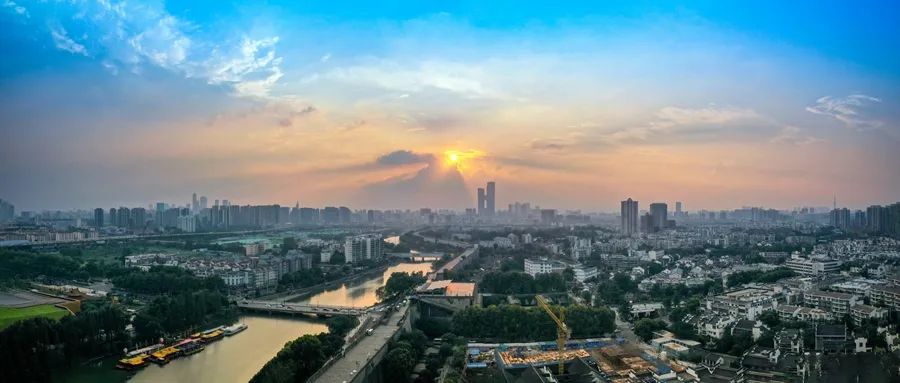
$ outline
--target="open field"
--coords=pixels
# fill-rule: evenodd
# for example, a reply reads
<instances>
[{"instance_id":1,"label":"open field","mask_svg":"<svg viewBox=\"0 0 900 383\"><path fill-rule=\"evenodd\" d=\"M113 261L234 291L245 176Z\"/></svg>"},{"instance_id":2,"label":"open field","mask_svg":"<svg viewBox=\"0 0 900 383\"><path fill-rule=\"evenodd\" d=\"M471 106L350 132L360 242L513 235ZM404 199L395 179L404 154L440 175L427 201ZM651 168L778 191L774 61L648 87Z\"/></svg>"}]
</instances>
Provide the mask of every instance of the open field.
<instances>
[{"instance_id":1,"label":"open field","mask_svg":"<svg viewBox=\"0 0 900 383\"><path fill-rule=\"evenodd\" d=\"M40 305L22 308L14 308L0 307L0 331L15 322L21 320L41 316L56 320L70 314L69 312L63 309L58 308L52 305L44 304L45 305Z\"/></svg>"}]
</instances>

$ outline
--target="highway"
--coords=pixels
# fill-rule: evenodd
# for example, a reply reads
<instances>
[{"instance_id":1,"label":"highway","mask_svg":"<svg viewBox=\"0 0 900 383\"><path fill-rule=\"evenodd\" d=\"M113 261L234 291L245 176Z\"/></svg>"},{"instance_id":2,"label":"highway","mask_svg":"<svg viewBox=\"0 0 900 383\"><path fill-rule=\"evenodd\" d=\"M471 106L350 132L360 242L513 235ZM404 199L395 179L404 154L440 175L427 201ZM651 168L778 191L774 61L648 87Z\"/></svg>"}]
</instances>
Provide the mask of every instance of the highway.
<instances>
[{"instance_id":1,"label":"highway","mask_svg":"<svg viewBox=\"0 0 900 383\"><path fill-rule=\"evenodd\" d=\"M380 360L372 360L378 355L382 348L387 346L390 338L394 336L400 328L397 323L404 317L410 305L406 303L403 307L391 313L386 323L375 327L372 334L364 337L354 346L345 351L344 356L336 360L315 378L314 382L331 383L337 383L352 382L362 372L373 369Z\"/></svg>"}]
</instances>

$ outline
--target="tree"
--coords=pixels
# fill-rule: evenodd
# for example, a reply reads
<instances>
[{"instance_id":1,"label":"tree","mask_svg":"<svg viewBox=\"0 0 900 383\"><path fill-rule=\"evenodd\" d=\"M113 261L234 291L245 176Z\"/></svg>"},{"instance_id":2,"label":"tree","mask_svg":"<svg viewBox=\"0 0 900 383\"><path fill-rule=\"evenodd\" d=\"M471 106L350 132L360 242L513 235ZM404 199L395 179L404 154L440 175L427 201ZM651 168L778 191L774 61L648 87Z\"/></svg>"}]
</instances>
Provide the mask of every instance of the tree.
<instances>
[{"instance_id":1,"label":"tree","mask_svg":"<svg viewBox=\"0 0 900 383\"><path fill-rule=\"evenodd\" d=\"M648 341L653 338L655 332L666 328L666 323L660 320L648 319L640 319L635 322L633 332L638 336L644 341Z\"/></svg>"},{"instance_id":2,"label":"tree","mask_svg":"<svg viewBox=\"0 0 900 383\"><path fill-rule=\"evenodd\" d=\"M283 242L281 248L281 254L283 255L287 253L288 251L292 250L296 250L298 247L297 239L294 237L285 237L284 239L283 237Z\"/></svg>"},{"instance_id":3,"label":"tree","mask_svg":"<svg viewBox=\"0 0 900 383\"><path fill-rule=\"evenodd\" d=\"M385 285L378 289L377 292L381 297L388 297L405 293L426 282L426 277L421 273L393 272L385 284Z\"/></svg>"},{"instance_id":4,"label":"tree","mask_svg":"<svg viewBox=\"0 0 900 383\"><path fill-rule=\"evenodd\" d=\"M329 330L329 334L333 334L342 337L359 324L358 319L354 317L344 316L336 316L327 320L326 324Z\"/></svg>"},{"instance_id":5,"label":"tree","mask_svg":"<svg viewBox=\"0 0 900 383\"><path fill-rule=\"evenodd\" d=\"M677 337L683 339L692 339L694 340L698 338L696 330L693 325L684 322L678 321L672 324L669 329Z\"/></svg>"},{"instance_id":6,"label":"tree","mask_svg":"<svg viewBox=\"0 0 900 383\"><path fill-rule=\"evenodd\" d=\"M385 356L384 365L385 382L406 382L415 365L416 360L410 345L404 342L400 342Z\"/></svg>"},{"instance_id":7,"label":"tree","mask_svg":"<svg viewBox=\"0 0 900 383\"><path fill-rule=\"evenodd\" d=\"M781 320L777 312L773 310L767 310L760 314L758 319L764 324L773 330L780 327L781 323Z\"/></svg>"}]
</instances>

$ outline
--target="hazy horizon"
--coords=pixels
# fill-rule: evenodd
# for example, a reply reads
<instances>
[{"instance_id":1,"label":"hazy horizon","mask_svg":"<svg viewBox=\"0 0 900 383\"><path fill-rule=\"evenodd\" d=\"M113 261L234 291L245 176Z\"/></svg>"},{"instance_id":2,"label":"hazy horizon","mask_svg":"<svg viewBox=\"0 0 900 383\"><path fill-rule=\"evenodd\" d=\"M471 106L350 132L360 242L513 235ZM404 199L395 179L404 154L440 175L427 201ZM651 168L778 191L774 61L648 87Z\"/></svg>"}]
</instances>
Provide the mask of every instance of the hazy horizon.
<instances>
[{"instance_id":1,"label":"hazy horizon","mask_svg":"<svg viewBox=\"0 0 900 383\"><path fill-rule=\"evenodd\" d=\"M0 4L0 49L8 59L0 64L0 195L21 210L140 206L157 201L185 204L192 193L239 203L374 208L473 208L475 189L490 180L497 181L497 210L516 200L550 208L616 212L620 200L634 197L645 209L650 202L683 202L686 211L757 206L785 209L803 206L845 206L855 208L900 201L900 6L891 3L845 4L762 2L739 6L714 2L630 2L623 4L493 2L354 4L119 2L34 3L16 0Z\"/></svg>"}]
</instances>

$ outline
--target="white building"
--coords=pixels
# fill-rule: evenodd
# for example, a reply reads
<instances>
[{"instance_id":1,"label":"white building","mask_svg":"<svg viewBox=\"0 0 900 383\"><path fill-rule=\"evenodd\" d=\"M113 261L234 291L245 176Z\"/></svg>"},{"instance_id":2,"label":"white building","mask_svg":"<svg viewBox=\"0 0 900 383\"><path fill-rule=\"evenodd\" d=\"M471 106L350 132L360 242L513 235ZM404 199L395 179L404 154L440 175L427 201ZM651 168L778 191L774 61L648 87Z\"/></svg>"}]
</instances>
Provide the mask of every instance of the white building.
<instances>
[{"instance_id":1,"label":"white building","mask_svg":"<svg viewBox=\"0 0 900 383\"><path fill-rule=\"evenodd\" d=\"M590 266L586 266L580 264L573 266L574 276L576 280L580 283L584 283L587 279L593 278L599 275L598 267Z\"/></svg>"},{"instance_id":2,"label":"white building","mask_svg":"<svg viewBox=\"0 0 900 383\"><path fill-rule=\"evenodd\" d=\"M177 218L176 227L183 232L192 233L196 231L196 220L194 216L180 216Z\"/></svg>"},{"instance_id":3,"label":"white building","mask_svg":"<svg viewBox=\"0 0 900 383\"><path fill-rule=\"evenodd\" d=\"M811 275L818 275L828 273L835 273L839 271L840 267L840 262L832 259L810 259L801 257L798 255L793 255L792 258L785 262L785 266L800 274Z\"/></svg>"},{"instance_id":4,"label":"white building","mask_svg":"<svg viewBox=\"0 0 900 383\"><path fill-rule=\"evenodd\" d=\"M383 239L381 235L374 234L349 237L345 240L344 249L345 259L346 263L355 263L363 260L378 259L383 256Z\"/></svg>"},{"instance_id":5,"label":"white building","mask_svg":"<svg viewBox=\"0 0 900 383\"><path fill-rule=\"evenodd\" d=\"M561 262L555 260L551 260L547 258L534 259L526 258L524 262L524 267L525 273L535 277L540 274L545 274L557 272L562 272L567 266Z\"/></svg>"}]
</instances>

